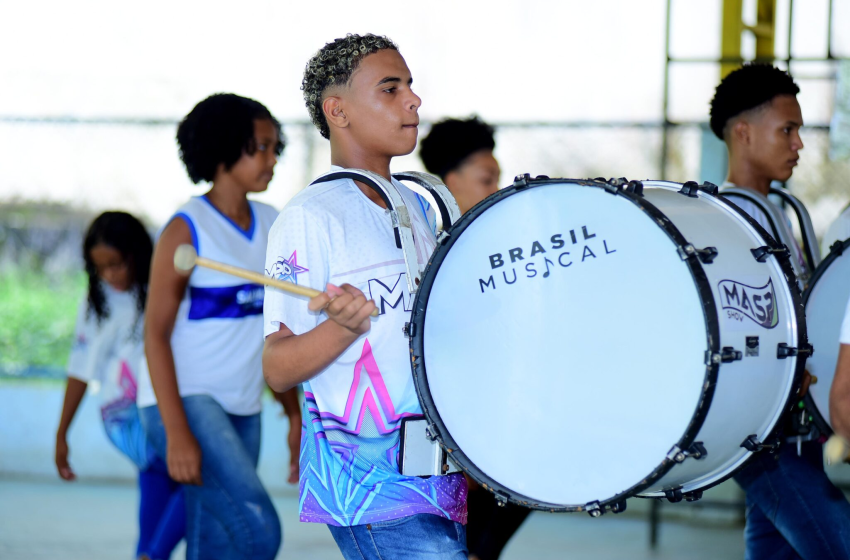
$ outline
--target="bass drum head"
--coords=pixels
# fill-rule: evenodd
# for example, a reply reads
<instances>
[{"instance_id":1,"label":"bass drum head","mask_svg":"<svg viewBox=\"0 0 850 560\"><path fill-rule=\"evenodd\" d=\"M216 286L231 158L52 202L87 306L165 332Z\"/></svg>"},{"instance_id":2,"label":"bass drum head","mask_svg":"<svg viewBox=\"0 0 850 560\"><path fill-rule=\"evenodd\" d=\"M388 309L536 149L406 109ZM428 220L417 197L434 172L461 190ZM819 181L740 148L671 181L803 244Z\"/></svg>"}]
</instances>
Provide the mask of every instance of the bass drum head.
<instances>
[{"instance_id":1,"label":"bass drum head","mask_svg":"<svg viewBox=\"0 0 850 560\"><path fill-rule=\"evenodd\" d=\"M668 455L674 445L689 444L699 427L699 413L713 369L705 366L706 351L711 349L704 309L714 310L698 287L702 269L695 259L683 260L671 238L672 225L644 210L638 198L608 193L601 186L550 180L521 189L507 188L476 207L451 228L427 267L414 307L413 348L415 377L423 409L457 462L480 481L517 502L544 509L582 510L589 502L611 503L647 486L670 468Z\"/></svg>"},{"instance_id":2,"label":"bass drum head","mask_svg":"<svg viewBox=\"0 0 850 560\"><path fill-rule=\"evenodd\" d=\"M840 332L850 294L850 239L842 243L840 250L831 252L818 268L805 295L805 306L809 341L816 350L806 363L808 372L818 378L817 383L810 385L808 394L814 406L812 411L819 429L826 434L832 433L829 414L829 395L838 359Z\"/></svg>"}]
</instances>

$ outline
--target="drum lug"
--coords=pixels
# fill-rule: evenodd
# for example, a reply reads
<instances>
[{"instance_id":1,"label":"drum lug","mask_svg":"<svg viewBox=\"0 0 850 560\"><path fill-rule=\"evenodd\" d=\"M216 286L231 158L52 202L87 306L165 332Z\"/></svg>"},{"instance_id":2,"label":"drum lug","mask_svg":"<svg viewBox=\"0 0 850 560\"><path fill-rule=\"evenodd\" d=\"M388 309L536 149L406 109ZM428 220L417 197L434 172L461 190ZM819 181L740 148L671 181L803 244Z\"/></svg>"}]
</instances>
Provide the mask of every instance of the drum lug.
<instances>
[{"instance_id":1,"label":"drum lug","mask_svg":"<svg viewBox=\"0 0 850 560\"><path fill-rule=\"evenodd\" d=\"M591 517L596 518L601 517L604 513L604 509L600 506L598 501L597 501L586 504L585 508L587 512Z\"/></svg>"},{"instance_id":2,"label":"drum lug","mask_svg":"<svg viewBox=\"0 0 850 560\"><path fill-rule=\"evenodd\" d=\"M719 191L719 187L711 182L706 181L701 185L700 190L712 196L717 196Z\"/></svg>"},{"instance_id":3,"label":"drum lug","mask_svg":"<svg viewBox=\"0 0 850 560\"><path fill-rule=\"evenodd\" d=\"M716 365L722 363L730 363L734 361L742 360L743 355L742 352L737 350L733 347L723 347L720 353L713 353L709 351L706 351L705 356L705 361L706 365Z\"/></svg>"},{"instance_id":4,"label":"drum lug","mask_svg":"<svg viewBox=\"0 0 850 560\"><path fill-rule=\"evenodd\" d=\"M404 336L409 339L415 336L416 331L416 327L415 323L405 322L404 326L402 327L402 331Z\"/></svg>"},{"instance_id":5,"label":"drum lug","mask_svg":"<svg viewBox=\"0 0 850 560\"><path fill-rule=\"evenodd\" d=\"M671 503L676 503L681 502L683 498L683 494L680 487L672 490L666 490L664 491L666 499Z\"/></svg>"},{"instance_id":6,"label":"drum lug","mask_svg":"<svg viewBox=\"0 0 850 560\"><path fill-rule=\"evenodd\" d=\"M681 189L678 191L679 193L692 198L698 198L698 193L700 189L699 184L693 181L689 181L684 183Z\"/></svg>"},{"instance_id":7,"label":"drum lug","mask_svg":"<svg viewBox=\"0 0 850 560\"><path fill-rule=\"evenodd\" d=\"M697 249L691 244L686 244L676 248L682 260L685 260L691 256L697 255L702 263L707 264L711 264L718 254L716 247L706 247L703 249Z\"/></svg>"},{"instance_id":8,"label":"drum lug","mask_svg":"<svg viewBox=\"0 0 850 560\"><path fill-rule=\"evenodd\" d=\"M610 505L610 508L613 513L617 514L621 513L625 511L627 507L627 502L625 499L614 503Z\"/></svg>"},{"instance_id":9,"label":"drum lug","mask_svg":"<svg viewBox=\"0 0 850 560\"><path fill-rule=\"evenodd\" d=\"M787 247L783 246L778 248L773 248L765 246L751 249L751 251L756 260L761 263L766 262L768 256L772 255L789 257L790 253Z\"/></svg>"},{"instance_id":10,"label":"drum lug","mask_svg":"<svg viewBox=\"0 0 850 560\"><path fill-rule=\"evenodd\" d=\"M508 503L508 497L505 495L495 490L493 493L498 507L505 507Z\"/></svg>"},{"instance_id":11,"label":"drum lug","mask_svg":"<svg viewBox=\"0 0 850 560\"><path fill-rule=\"evenodd\" d=\"M844 242L840 240L835 242L830 246L829 250L829 254L835 253L836 256L842 256L844 249Z\"/></svg>"},{"instance_id":12,"label":"drum lug","mask_svg":"<svg viewBox=\"0 0 850 560\"><path fill-rule=\"evenodd\" d=\"M733 347L723 347L721 353L721 363L730 363L736 361L742 360L742 352L737 350Z\"/></svg>"},{"instance_id":13,"label":"drum lug","mask_svg":"<svg viewBox=\"0 0 850 560\"><path fill-rule=\"evenodd\" d=\"M531 176L527 173L515 176L513 185L517 190L525 188L529 186L529 181L531 181Z\"/></svg>"},{"instance_id":14,"label":"drum lug","mask_svg":"<svg viewBox=\"0 0 850 560\"><path fill-rule=\"evenodd\" d=\"M691 244L686 244L677 247L677 251L679 254L682 260L687 260L691 256L697 254L696 248Z\"/></svg>"},{"instance_id":15,"label":"drum lug","mask_svg":"<svg viewBox=\"0 0 850 560\"><path fill-rule=\"evenodd\" d=\"M766 449L772 451L778 448L778 444L766 444L758 440L757 434L750 434L744 441L740 446L754 453L762 451Z\"/></svg>"},{"instance_id":16,"label":"drum lug","mask_svg":"<svg viewBox=\"0 0 850 560\"><path fill-rule=\"evenodd\" d=\"M809 357L815 352L812 346L807 344L804 348L798 348L792 347L785 343L779 343L777 347L777 359L784 359L788 357L799 356Z\"/></svg>"},{"instance_id":17,"label":"drum lug","mask_svg":"<svg viewBox=\"0 0 850 560\"><path fill-rule=\"evenodd\" d=\"M716 247L704 247L706 248L697 251L700 261L705 264L711 264L718 254L718 251Z\"/></svg>"},{"instance_id":18,"label":"drum lug","mask_svg":"<svg viewBox=\"0 0 850 560\"><path fill-rule=\"evenodd\" d=\"M682 450L677 446L673 446L667 456L667 458L679 464L683 462L688 458L692 458L698 460L705 458L708 454L703 442L695 442L686 450Z\"/></svg>"},{"instance_id":19,"label":"drum lug","mask_svg":"<svg viewBox=\"0 0 850 560\"><path fill-rule=\"evenodd\" d=\"M642 182L637 180L633 180L628 183L625 189L628 192L633 194L637 196L643 196L643 191L644 187Z\"/></svg>"},{"instance_id":20,"label":"drum lug","mask_svg":"<svg viewBox=\"0 0 850 560\"><path fill-rule=\"evenodd\" d=\"M684 497L685 501L690 502L694 502L702 499L703 495L703 491L699 490L695 490L695 491L684 493Z\"/></svg>"},{"instance_id":21,"label":"drum lug","mask_svg":"<svg viewBox=\"0 0 850 560\"><path fill-rule=\"evenodd\" d=\"M437 239L437 243L441 246L445 244L449 239L451 235L445 230L443 230L438 234Z\"/></svg>"}]
</instances>

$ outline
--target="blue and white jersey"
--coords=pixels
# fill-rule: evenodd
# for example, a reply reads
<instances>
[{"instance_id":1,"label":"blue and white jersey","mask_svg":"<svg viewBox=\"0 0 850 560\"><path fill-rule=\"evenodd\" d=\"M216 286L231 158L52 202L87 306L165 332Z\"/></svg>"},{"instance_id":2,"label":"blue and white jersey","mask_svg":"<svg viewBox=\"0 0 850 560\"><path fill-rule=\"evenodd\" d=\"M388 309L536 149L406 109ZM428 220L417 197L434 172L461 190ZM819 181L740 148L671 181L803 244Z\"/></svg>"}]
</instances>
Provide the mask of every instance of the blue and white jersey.
<instances>
[{"instance_id":1,"label":"blue and white jersey","mask_svg":"<svg viewBox=\"0 0 850 560\"><path fill-rule=\"evenodd\" d=\"M180 396L209 395L216 399L226 412L238 415L257 414L261 408L261 393L264 385L261 359L263 344L263 309L264 287L217 271L196 267L191 274L187 288L178 310L171 341ZM218 210L205 196L191 198L171 219L182 219L189 225L194 246L199 256L259 272L263 270L269 231L279 213L270 206L250 200L252 219L250 228L246 231ZM138 395L138 406L143 407L157 404L145 362L141 368Z\"/></svg>"}]
</instances>

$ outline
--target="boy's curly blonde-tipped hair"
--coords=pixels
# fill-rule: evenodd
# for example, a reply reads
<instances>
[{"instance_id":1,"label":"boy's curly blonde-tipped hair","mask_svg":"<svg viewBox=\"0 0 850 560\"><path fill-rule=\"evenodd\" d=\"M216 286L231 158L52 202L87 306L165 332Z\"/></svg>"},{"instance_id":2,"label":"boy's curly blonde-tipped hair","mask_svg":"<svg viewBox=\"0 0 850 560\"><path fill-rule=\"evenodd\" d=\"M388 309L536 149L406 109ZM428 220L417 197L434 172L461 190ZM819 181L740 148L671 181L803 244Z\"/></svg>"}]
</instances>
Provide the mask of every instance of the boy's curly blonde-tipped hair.
<instances>
[{"instance_id":1,"label":"boy's curly blonde-tipped hair","mask_svg":"<svg viewBox=\"0 0 850 560\"><path fill-rule=\"evenodd\" d=\"M327 44L314 55L307 63L302 82L302 89L306 105L312 121L324 138L330 139L329 128L322 109L323 95L328 87L348 84L351 76L365 56L384 49L400 50L388 37L370 34L362 35L349 34L344 37Z\"/></svg>"}]
</instances>

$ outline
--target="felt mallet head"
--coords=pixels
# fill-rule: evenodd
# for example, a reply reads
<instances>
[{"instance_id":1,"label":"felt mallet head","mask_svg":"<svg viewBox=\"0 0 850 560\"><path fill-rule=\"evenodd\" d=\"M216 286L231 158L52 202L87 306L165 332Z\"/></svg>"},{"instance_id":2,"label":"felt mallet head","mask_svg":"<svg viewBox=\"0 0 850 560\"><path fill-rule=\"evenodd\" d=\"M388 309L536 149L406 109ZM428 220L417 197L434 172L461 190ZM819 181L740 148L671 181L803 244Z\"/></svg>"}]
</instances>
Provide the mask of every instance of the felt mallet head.
<instances>
[{"instance_id":1,"label":"felt mallet head","mask_svg":"<svg viewBox=\"0 0 850 560\"><path fill-rule=\"evenodd\" d=\"M192 271L195 265L197 257L197 253L192 245L187 244L183 244L178 246L174 254L174 262L175 270L179 273L188 276Z\"/></svg>"}]
</instances>

